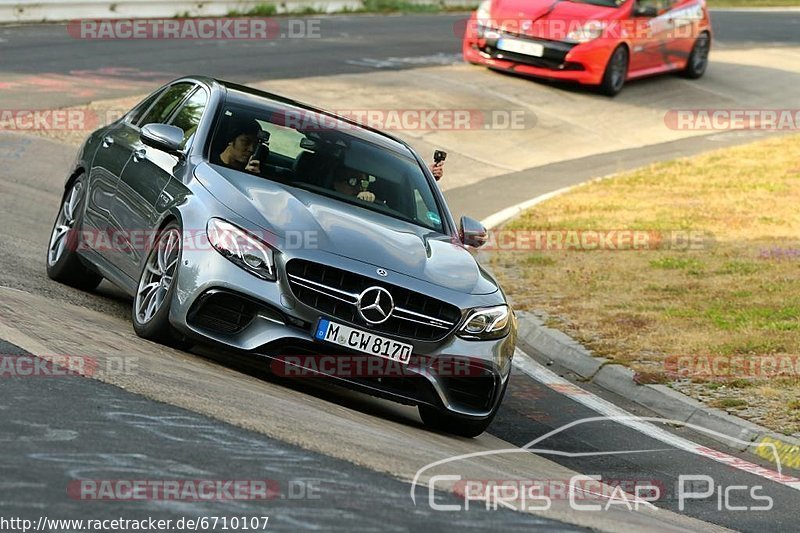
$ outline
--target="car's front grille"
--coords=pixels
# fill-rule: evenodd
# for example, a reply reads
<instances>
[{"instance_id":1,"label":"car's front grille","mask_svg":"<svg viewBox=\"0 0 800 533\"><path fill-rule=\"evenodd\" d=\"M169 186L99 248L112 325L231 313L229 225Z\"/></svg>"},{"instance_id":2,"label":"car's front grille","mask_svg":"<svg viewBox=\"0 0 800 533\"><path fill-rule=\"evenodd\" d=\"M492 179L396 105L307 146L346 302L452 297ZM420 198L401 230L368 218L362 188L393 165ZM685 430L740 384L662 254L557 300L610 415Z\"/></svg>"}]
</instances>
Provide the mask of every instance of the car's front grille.
<instances>
[{"instance_id":1,"label":"car's front grille","mask_svg":"<svg viewBox=\"0 0 800 533\"><path fill-rule=\"evenodd\" d=\"M563 61L555 60L547 58L540 58L517 53L499 50L489 47L487 47L486 51L492 58L504 60L508 60L541 68L544 68L552 70L562 70Z\"/></svg>"},{"instance_id":2,"label":"car's front grille","mask_svg":"<svg viewBox=\"0 0 800 533\"><path fill-rule=\"evenodd\" d=\"M509 60L542 68L546 68L556 70L571 70L575 69L575 64L565 63L567 54L574 48L574 44L544 39L530 37L526 35L509 32L498 32L505 38L511 38L542 45L543 53L541 57L538 57L497 49L497 39L487 39L483 52L494 58Z\"/></svg>"},{"instance_id":3,"label":"car's front grille","mask_svg":"<svg viewBox=\"0 0 800 533\"><path fill-rule=\"evenodd\" d=\"M363 327L396 336L426 341L437 341L449 334L459 321L461 316L460 310L455 306L416 292L357 274L332 267L299 259L293 259L287 263L286 269L291 289L296 298L304 304L317 310L326 315ZM392 297L395 307L389 319L380 324L374 325L367 323L358 313L357 306L359 295L369 287L381 287L389 291Z\"/></svg>"}]
</instances>

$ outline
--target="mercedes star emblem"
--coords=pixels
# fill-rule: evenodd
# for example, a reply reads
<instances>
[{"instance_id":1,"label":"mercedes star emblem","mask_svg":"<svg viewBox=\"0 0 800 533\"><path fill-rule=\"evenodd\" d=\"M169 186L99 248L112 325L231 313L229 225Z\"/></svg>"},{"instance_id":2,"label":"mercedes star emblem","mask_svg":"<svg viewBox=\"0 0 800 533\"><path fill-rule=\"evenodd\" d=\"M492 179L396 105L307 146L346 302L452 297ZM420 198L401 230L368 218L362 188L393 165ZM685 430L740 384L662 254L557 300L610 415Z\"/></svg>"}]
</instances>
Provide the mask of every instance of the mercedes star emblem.
<instances>
[{"instance_id":1,"label":"mercedes star emblem","mask_svg":"<svg viewBox=\"0 0 800 533\"><path fill-rule=\"evenodd\" d=\"M394 303L391 295L388 290L381 287L370 287L362 292L359 298L357 307L359 314L367 323L375 325L380 324L389 319L394 309Z\"/></svg>"}]
</instances>

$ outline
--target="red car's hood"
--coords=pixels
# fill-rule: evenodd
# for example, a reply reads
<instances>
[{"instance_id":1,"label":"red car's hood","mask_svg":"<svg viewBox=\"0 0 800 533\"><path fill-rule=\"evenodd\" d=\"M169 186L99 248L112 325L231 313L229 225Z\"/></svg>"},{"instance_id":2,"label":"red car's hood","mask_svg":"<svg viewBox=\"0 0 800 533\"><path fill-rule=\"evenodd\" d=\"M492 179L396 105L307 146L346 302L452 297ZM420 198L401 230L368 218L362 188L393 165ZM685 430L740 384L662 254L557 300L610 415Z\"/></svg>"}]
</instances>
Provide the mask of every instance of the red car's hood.
<instances>
[{"instance_id":1,"label":"red car's hood","mask_svg":"<svg viewBox=\"0 0 800 533\"><path fill-rule=\"evenodd\" d=\"M553 7L555 0L493 0L490 12L492 21L501 25L506 24L509 30L534 37L557 40L563 40L568 32L589 21L603 20L605 21L617 19L621 16L621 8L614 8L569 1L565 0L559 2ZM512 25L516 25L518 29L514 30Z\"/></svg>"}]
</instances>

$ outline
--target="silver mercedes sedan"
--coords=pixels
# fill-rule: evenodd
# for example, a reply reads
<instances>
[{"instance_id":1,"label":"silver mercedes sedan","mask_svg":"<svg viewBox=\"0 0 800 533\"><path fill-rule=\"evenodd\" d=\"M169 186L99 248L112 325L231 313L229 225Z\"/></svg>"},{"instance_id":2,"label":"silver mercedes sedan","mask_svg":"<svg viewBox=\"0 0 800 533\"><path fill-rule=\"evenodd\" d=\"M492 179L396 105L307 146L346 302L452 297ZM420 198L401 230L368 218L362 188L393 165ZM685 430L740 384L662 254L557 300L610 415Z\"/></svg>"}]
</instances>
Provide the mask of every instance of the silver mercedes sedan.
<instances>
[{"instance_id":1,"label":"silver mercedes sedan","mask_svg":"<svg viewBox=\"0 0 800 533\"><path fill-rule=\"evenodd\" d=\"M457 226L426 163L403 141L333 114L272 94L207 77L187 77L160 88L117 121L90 134L69 171L47 252L47 273L52 279L85 290L94 290L104 277L133 297L132 324L138 336L169 345L214 344L268 359L272 371L288 378L321 377L370 394L417 406L426 426L462 436L477 436L487 428L498 410L508 383L516 339L516 319L500 286L476 261L473 250L486 242L487 232L479 222L464 216Z\"/></svg>"}]
</instances>

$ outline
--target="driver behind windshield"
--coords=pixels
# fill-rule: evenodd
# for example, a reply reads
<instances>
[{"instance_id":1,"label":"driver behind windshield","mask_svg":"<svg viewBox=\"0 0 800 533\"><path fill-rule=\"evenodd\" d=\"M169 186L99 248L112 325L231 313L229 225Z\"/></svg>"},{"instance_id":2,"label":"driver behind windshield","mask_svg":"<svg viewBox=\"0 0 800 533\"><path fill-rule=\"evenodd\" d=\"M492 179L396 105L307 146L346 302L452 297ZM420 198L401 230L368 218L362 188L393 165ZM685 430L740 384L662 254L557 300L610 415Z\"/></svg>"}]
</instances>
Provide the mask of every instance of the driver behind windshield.
<instances>
[{"instance_id":1,"label":"driver behind windshield","mask_svg":"<svg viewBox=\"0 0 800 533\"><path fill-rule=\"evenodd\" d=\"M256 174L261 174L261 168L260 161L251 159L255 151L258 141L258 134L263 130L255 120L234 120L227 128L225 134L225 147L221 153L212 155L212 162L224 165L237 170L245 171Z\"/></svg>"}]
</instances>

